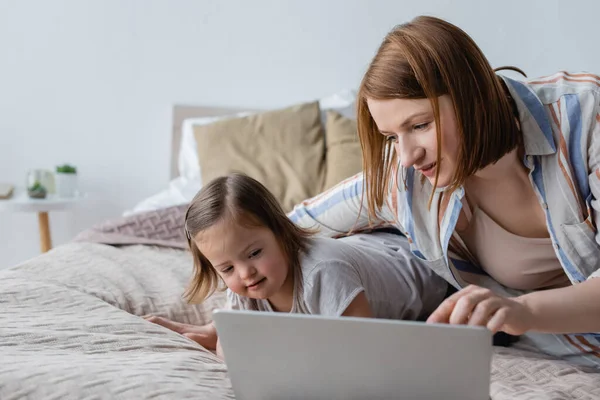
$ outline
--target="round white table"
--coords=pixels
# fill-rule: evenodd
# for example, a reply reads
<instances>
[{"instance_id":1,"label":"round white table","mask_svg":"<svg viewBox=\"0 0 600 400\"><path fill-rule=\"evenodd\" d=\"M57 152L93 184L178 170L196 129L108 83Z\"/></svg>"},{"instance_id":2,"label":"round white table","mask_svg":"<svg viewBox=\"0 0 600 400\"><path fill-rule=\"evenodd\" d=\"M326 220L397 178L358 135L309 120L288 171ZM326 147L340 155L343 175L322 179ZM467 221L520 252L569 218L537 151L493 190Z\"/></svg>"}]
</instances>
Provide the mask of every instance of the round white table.
<instances>
[{"instance_id":1,"label":"round white table","mask_svg":"<svg viewBox=\"0 0 600 400\"><path fill-rule=\"evenodd\" d=\"M64 198L51 194L44 199L35 199L29 198L24 188L15 188L12 198L6 199L0 199L0 211L25 212L37 212L39 229L41 251L46 252L52 248L52 244L48 212L53 211L68 210L74 208L86 195L80 195L70 198Z\"/></svg>"}]
</instances>

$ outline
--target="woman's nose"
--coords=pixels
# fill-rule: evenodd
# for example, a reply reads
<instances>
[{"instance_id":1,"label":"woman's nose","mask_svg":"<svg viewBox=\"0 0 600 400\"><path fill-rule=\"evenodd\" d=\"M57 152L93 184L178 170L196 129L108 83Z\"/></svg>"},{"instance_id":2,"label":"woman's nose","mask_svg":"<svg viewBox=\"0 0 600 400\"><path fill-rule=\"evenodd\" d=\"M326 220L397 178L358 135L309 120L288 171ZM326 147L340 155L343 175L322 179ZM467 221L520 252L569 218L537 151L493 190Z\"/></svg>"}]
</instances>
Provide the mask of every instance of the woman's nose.
<instances>
[{"instance_id":1,"label":"woman's nose","mask_svg":"<svg viewBox=\"0 0 600 400\"><path fill-rule=\"evenodd\" d=\"M414 165L417 161L423 157L423 149L407 141L401 142L397 142L395 145L395 149L399 156L401 165L405 168L408 168Z\"/></svg>"}]
</instances>

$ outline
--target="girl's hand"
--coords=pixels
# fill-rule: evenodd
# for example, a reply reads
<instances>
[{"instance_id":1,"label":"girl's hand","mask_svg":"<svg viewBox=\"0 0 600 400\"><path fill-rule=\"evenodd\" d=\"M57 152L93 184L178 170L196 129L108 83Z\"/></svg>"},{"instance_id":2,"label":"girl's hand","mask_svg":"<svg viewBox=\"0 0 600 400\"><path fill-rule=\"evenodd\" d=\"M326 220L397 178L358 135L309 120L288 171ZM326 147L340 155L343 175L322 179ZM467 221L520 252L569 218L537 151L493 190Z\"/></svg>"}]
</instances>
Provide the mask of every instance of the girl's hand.
<instances>
[{"instance_id":1,"label":"girl's hand","mask_svg":"<svg viewBox=\"0 0 600 400\"><path fill-rule=\"evenodd\" d=\"M528 307L517 299L511 299L499 296L488 289L471 285L449 296L430 316L427 320L428 323L444 323L487 327L492 332L502 331L515 336L521 335L530 330L534 325L534 315Z\"/></svg>"},{"instance_id":2,"label":"girl's hand","mask_svg":"<svg viewBox=\"0 0 600 400\"><path fill-rule=\"evenodd\" d=\"M217 339L216 350L216 354L220 359L224 361L225 360L223 350L219 339Z\"/></svg>"},{"instance_id":3,"label":"girl's hand","mask_svg":"<svg viewBox=\"0 0 600 400\"><path fill-rule=\"evenodd\" d=\"M215 350L217 338L216 330L213 324L211 324L200 326L176 322L162 317L149 315L142 317L146 320L169 329L186 337L194 341L209 350Z\"/></svg>"},{"instance_id":4,"label":"girl's hand","mask_svg":"<svg viewBox=\"0 0 600 400\"><path fill-rule=\"evenodd\" d=\"M146 315L141 317L152 323L162 326L180 334L191 333L196 331L201 327L197 326L176 322L162 317L150 315Z\"/></svg>"}]
</instances>

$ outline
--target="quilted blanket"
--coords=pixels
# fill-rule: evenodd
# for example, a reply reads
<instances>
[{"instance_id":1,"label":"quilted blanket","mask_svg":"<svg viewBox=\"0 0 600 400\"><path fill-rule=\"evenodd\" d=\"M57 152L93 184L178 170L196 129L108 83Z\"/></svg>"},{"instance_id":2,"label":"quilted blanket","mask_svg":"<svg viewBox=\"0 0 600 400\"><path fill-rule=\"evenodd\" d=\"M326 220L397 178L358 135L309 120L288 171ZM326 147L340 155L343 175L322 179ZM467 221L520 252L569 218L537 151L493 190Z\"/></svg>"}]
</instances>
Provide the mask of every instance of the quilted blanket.
<instances>
[{"instance_id":1,"label":"quilted blanket","mask_svg":"<svg viewBox=\"0 0 600 400\"><path fill-rule=\"evenodd\" d=\"M210 321L210 312L222 303L222 294L218 294L201 306L188 306L181 298L182 289L189 276L191 259L187 253L179 250L159 249L146 246L133 246L121 249L99 244L75 243L62 246L14 268L0 271L0 400L32 399L233 399L225 367L216 356L187 338L144 320L140 316L151 313L189 323L202 324Z\"/></svg>"},{"instance_id":2,"label":"quilted blanket","mask_svg":"<svg viewBox=\"0 0 600 400\"><path fill-rule=\"evenodd\" d=\"M174 207L170 210L150 213L151 221L141 215L110 222L82 234L76 242L64 245L15 267L0 271L0 399L140 399L161 398L230 399L234 397L224 364L210 352L184 337L159 326L146 322L141 316L151 313L186 323L203 324L211 320L211 311L223 304L223 293L217 293L202 305L187 306L181 296L191 272L191 256L181 249L185 242L182 232L172 232L182 227L182 207ZM510 348L496 348L492 366L491 398L495 400L564 399L600 399L600 373L571 365L565 362ZM103 240L120 246L102 244Z\"/></svg>"}]
</instances>

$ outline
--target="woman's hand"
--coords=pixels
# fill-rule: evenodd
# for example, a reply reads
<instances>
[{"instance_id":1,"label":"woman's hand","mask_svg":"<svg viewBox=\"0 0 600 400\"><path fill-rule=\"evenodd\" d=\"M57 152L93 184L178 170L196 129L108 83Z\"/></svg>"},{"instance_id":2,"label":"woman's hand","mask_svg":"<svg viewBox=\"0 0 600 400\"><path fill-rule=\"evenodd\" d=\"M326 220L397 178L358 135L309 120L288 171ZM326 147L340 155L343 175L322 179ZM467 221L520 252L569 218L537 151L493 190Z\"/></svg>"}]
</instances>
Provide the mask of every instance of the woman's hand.
<instances>
[{"instance_id":1,"label":"woman's hand","mask_svg":"<svg viewBox=\"0 0 600 400\"><path fill-rule=\"evenodd\" d=\"M511 299L499 296L488 289L472 285L455 293L442 302L438 308L433 312L427 320L428 323L444 323L487 327L492 332L502 331L512 335L521 335L530 330L534 325L534 315L528 307L517 299Z\"/></svg>"}]
</instances>

